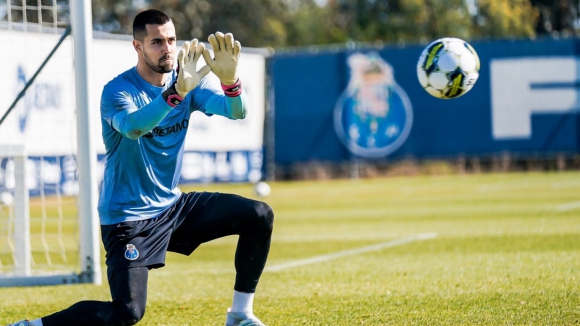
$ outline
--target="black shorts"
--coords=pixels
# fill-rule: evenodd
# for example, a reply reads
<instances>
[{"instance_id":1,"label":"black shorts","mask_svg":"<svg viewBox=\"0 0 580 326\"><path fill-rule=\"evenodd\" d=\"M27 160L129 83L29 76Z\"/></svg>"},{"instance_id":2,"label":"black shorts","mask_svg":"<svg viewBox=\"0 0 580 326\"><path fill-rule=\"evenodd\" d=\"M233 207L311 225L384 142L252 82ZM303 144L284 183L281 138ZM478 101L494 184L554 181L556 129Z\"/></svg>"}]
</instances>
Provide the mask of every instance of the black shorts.
<instances>
[{"instance_id":1,"label":"black shorts","mask_svg":"<svg viewBox=\"0 0 580 326\"><path fill-rule=\"evenodd\" d=\"M159 268L165 265L166 250L189 256L201 243L210 240L202 236L196 236L200 231L200 223L203 219L219 196L233 196L207 192L193 192L189 193L183 193L177 201L159 216L147 220L129 221L111 225L101 225L102 240L106 251L106 263L109 270L137 267Z\"/></svg>"}]
</instances>

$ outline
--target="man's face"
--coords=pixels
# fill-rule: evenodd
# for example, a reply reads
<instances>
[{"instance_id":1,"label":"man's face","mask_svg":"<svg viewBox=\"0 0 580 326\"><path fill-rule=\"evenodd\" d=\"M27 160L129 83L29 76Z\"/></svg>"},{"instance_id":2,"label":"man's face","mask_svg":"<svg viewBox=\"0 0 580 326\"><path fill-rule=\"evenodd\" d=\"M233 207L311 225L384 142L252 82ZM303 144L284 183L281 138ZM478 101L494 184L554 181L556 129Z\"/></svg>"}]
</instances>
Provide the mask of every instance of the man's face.
<instances>
[{"instance_id":1,"label":"man's face","mask_svg":"<svg viewBox=\"0 0 580 326\"><path fill-rule=\"evenodd\" d=\"M154 71L158 73L167 73L172 71L176 57L176 37L175 28L172 22L165 23L167 24L160 25L146 24L147 34L142 41L137 41L141 46L139 51L144 62Z\"/></svg>"}]
</instances>

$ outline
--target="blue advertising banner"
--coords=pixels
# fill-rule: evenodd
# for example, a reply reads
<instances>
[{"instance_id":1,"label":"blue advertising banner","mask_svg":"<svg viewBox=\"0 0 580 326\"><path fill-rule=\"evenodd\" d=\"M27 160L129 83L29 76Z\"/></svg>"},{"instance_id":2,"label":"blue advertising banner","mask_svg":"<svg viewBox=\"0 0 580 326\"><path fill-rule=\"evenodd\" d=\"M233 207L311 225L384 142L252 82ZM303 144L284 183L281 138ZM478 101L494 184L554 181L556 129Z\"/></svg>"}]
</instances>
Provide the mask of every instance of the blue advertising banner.
<instances>
[{"instance_id":1,"label":"blue advertising banner","mask_svg":"<svg viewBox=\"0 0 580 326\"><path fill-rule=\"evenodd\" d=\"M185 151L183 157L183 163L179 184L221 182L256 182L262 178L262 169L263 155L261 150L253 151L242 151L217 152L205 151ZM30 196L51 195L59 194L65 196L78 195L78 173L76 157L72 155L62 155L60 156L29 156L26 161L26 185L29 190ZM11 192L15 186L16 168L13 158L9 157L0 158L0 194ZM105 155L99 154L97 165L99 186L102 181L105 162Z\"/></svg>"},{"instance_id":2,"label":"blue advertising banner","mask_svg":"<svg viewBox=\"0 0 580 326\"><path fill-rule=\"evenodd\" d=\"M275 163L281 165L311 161L343 161L357 157L394 159L408 157L422 158L451 157L458 155L481 156L508 151L523 155L531 155L578 151L579 63L577 41L548 39L533 41L509 41L471 42L481 61L480 77L473 89L463 96L450 100L436 99L423 89L417 79L417 63L424 46L416 45L402 47L364 48L279 53L270 58L269 74L273 77L275 117Z\"/></svg>"}]
</instances>

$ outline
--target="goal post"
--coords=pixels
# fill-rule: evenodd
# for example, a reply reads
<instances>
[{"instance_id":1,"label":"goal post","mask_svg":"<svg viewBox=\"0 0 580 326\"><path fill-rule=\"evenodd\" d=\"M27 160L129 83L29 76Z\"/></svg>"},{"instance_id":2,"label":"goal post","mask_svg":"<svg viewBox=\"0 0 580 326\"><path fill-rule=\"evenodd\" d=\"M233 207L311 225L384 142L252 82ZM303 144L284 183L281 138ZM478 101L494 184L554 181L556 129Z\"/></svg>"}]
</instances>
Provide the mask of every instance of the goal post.
<instances>
[{"instance_id":1,"label":"goal post","mask_svg":"<svg viewBox=\"0 0 580 326\"><path fill-rule=\"evenodd\" d=\"M14 188L13 192L3 192L0 204L0 209L6 206L8 221L6 236L6 243L11 242L12 253L14 268L14 274L19 277L23 276L25 277L30 276L31 272L30 220L29 209L29 197L28 190L26 186L26 170L25 166L26 158L25 150L23 145L14 145L10 146L0 146L0 158L4 157L11 158L14 166L12 175L13 179ZM11 283L7 278L0 278L0 286L4 281ZM10 231L12 225L13 232Z\"/></svg>"},{"instance_id":2,"label":"goal post","mask_svg":"<svg viewBox=\"0 0 580 326\"><path fill-rule=\"evenodd\" d=\"M91 1L87 0L70 1L69 6L57 3L33 6L22 0L19 6L16 1L9 1L5 5L9 20L0 22L0 32L10 40L23 40L29 44L49 44L55 35L61 34L62 38L49 56L42 57L42 50L30 52L19 58L18 70L6 72L9 77L0 83L0 88L24 92L14 103L16 111L8 116L9 124L0 125L0 287L89 283L102 284L100 231L97 210L97 157L94 140L95 123L90 111L91 103L95 101L91 97L89 65L92 41ZM26 80L26 69L35 65L39 67L37 79ZM38 10L38 22L27 21L26 12ZM41 21L48 6L53 11L52 22ZM63 26L57 12L70 17L70 22ZM10 16L12 12L21 13L22 21L15 22ZM0 106L0 116L8 105L6 101L15 99L5 98ZM70 25L72 37L67 37L68 29L62 34L61 29ZM62 62L70 62L70 67L62 66ZM75 80L66 77L70 71ZM65 37L64 46L59 47ZM33 143L33 152L29 147ZM50 58L55 51L55 58Z\"/></svg>"},{"instance_id":3,"label":"goal post","mask_svg":"<svg viewBox=\"0 0 580 326\"><path fill-rule=\"evenodd\" d=\"M90 107L91 107L90 76L89 68L92 34L91 0L71 1L71 8L72 30L74 41L75 75L75 93L77 120L77 151L79 187L79 199L78 203L79 209L80 233L82 239L80 248L81 268L80 281L88 283L101 284L102 280L100 261L100 251L99 222L97 210L98 198L97 194L96 163L97 156L92 132L94 125L91 120Z\"/></svg>"}]
</instances>

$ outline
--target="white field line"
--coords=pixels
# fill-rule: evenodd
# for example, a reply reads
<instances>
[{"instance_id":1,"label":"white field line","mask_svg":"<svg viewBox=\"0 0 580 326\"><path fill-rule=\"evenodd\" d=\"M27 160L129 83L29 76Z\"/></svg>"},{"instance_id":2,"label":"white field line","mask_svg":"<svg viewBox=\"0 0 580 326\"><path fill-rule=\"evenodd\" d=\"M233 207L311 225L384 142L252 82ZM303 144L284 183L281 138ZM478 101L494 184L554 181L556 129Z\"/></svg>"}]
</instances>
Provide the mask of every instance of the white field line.
<instances>
[{"instance_id":1,"label":"white field line","mask_svg":"<svg viewBox=\"0 0 580 326\"><path fill-rule=\"evenodd\" d=\"M266 267L266 271L274 272L283 270L294 267L318 263L332 260L349 256L357 255L370 252L402 245L417 241L432 239L437 237L437 233L431 232L433 233L425 233L377 244L356 249L347 250L334 253L316 256L305 259L301 259Z\"/></svg>"},{"instance_id":2,"label":"white field line","mask_svg":"<svg viewBox=\"0 0 580 326\"><path fill-rule=\"evenodd\" d=\"M568 204L562 204L556 207L556 210L559 212L563 212L578 209L580 209L580 201L575 201L577 202L566 203Z\"/></svg>"}]
</instances>

